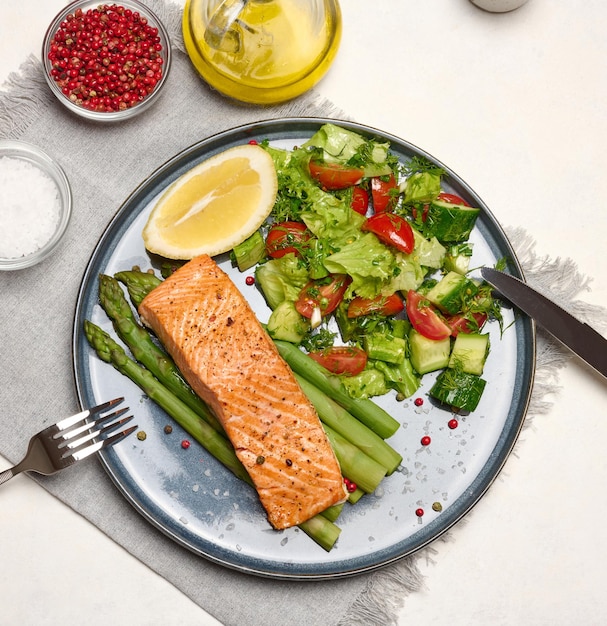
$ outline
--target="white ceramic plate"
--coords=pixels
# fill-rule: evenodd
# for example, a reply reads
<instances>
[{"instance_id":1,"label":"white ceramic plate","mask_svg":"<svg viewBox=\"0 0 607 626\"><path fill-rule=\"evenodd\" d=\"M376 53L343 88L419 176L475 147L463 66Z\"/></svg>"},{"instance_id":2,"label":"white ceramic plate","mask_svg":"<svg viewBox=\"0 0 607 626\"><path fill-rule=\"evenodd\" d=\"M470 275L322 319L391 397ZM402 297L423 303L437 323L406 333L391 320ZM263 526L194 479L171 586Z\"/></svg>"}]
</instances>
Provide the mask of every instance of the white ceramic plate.
<instances>
[{"instance_id":1,"label":"white ceramic plate","mask_svg":"<svg viewBox=\"0 0 607 626\"><path fill-rule=\"evenodd\" d=\"M196 164L225 149L254 139L287 148L303 143L322 123L331 121L366 135L390 141L393 153L405 161L418 154L446 169L445 190L459 195L483 209L471 238L474 245L473 267L495 264L498 258L507 257L509 272L521 278L522 272L506 236L481 199L451 169L409 143L375 129L344 121L304 118L292 118L257 123L233 129L197 143L162 166L130 195L110 224L92 254L77 301L73 338L74 369L79 400L86 407L123 394L147 437L142 442L133 436L100 455L106 470L127 500L151 523L180 544L213 561L244 572L279 578L318 579L352 575L378 568L419 550L458 522L481 498L501 470L519 434L531 393L535 360L534 324L526 317L514 318L511 311L504 310L506 326L513 324L501 338L497 324L490 324L492 350L483 376L488 383L480 405L472 414L460 417L458 429L448 428L452 413L431 403L426 394L434 377L427 375L422 389L414 396L425 400L419 407L412 398L400 403L390 394L379 402L403 425L389 442L403 454L402 468L384 480L379 490L353 506L347 504L338 522L343 531L335 548L328 554L297 528L278 532L271 529L253 489L238 480L194 441L189 449L181 448L181 440L190 439L176 424L169 436L163 430L172 420L127 379L97 358L87 343L81 326L87 318L112 333L111 325L97 301L98 273L112 274L138 265L145 269L153 266L141 239L142 229L156 197L175 179ZM266 321L270 311L256 288L245 284L246 275L232 268L227 255L217 259L245 295L262 321ZM428 434L432 444L423 447L419 441ZM420 507L425 512L421 518L415 514Z\"/></svg>"}]
</instances>

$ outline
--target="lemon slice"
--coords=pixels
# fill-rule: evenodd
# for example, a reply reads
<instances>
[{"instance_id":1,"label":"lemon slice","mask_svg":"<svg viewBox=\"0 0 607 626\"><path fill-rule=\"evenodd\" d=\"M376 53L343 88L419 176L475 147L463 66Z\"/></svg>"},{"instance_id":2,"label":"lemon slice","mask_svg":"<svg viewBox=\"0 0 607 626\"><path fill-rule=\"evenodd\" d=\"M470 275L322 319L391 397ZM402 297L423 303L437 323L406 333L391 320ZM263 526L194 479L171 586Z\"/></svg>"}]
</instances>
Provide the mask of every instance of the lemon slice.
<instances>
[{"instance_id":1,"label":"lemon slice","mask_svg":"<svg viewBox=\"0 0 607 626\"><path fill-rule=\"evenodd\" d=\"M153 209L143 230L143 240L148 251L172 259L191 259L201 254L216 255L230 250L255 232L270 214L276 198L277 188L277 176L271 156L259 145L245 144L224 151L195 166L171 184L159 199Z\"/></svg>"}]
</instances>

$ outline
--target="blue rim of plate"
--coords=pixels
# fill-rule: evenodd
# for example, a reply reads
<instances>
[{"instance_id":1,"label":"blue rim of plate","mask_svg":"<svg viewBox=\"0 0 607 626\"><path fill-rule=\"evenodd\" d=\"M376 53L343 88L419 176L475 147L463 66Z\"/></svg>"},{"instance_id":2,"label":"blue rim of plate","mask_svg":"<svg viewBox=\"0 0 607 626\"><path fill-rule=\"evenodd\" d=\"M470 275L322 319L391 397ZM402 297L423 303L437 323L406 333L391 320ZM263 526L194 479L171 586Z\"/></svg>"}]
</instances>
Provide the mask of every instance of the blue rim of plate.
<instances>
[{"instance_id":1,"label":"blue rim of plate","mask_svg":"<svg viewBox=\"0 0 607 626\"><path fill-rule=\"evenodd\" d=\"M511 401L498 436L482 467L470 481L465 490L445 511L407 536L377 550L361 550L360 554L346 560L336 560L319 548L318 556L308 561L293 563L286 559L243 554L242 547L234 548L215 544L213 540L191 532L181 520L177 520L146 491L146 486L129 475L129 469L122 463L115 447L105 450L99 454L102 465L121 494L148 522L174 541L193 552L216 563L241 572L278 579L314 580L343 577L369 572L399 560L420 550L448 531L476 505L498 476L519 436L530 400L534 380L536 343L535 324L527 316L517 316L513 323L516 340L515 370ZM523 279L523 271L508 238L482 199L448 167L424 151L398 137L369 126L338 119L297 117L261 121L226 130L194 144L169 160L138 186L125 201L111 221L93 251L83 277L76 304L72 339L74 376L79 403L83 408L103 401L95 396L90 368L91 351L82 331L82 325L97 304L97 278L104 270L126 231L161 190L198 162L250 139L276 141L296 141L311 135L324 123L334 123L364 135L390 142L391 152L404 159L420 155L445 170L446 190L459 195L482 209L476 227L496 258L507 258L507 272Z\"/></svg>"}]
</instances>

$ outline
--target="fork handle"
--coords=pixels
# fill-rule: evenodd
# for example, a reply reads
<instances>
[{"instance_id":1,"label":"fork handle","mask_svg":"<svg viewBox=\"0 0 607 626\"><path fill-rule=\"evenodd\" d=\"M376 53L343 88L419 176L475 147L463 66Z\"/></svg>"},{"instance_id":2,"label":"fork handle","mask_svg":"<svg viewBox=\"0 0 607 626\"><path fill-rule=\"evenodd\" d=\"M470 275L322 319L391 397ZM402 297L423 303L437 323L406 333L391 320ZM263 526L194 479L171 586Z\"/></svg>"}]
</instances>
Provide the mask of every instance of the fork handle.
<instances>
[{"instance_id":1,"label":"fork handle","mask_svg":"<svg viewBox=\"0 0 607 626\"><path fill-rule=\"evenodd\" d=\"M6 482L10 479L15 475L14 468L10 468L1 472L0 473L0 485Z\"/></svg>"}]
</instances>

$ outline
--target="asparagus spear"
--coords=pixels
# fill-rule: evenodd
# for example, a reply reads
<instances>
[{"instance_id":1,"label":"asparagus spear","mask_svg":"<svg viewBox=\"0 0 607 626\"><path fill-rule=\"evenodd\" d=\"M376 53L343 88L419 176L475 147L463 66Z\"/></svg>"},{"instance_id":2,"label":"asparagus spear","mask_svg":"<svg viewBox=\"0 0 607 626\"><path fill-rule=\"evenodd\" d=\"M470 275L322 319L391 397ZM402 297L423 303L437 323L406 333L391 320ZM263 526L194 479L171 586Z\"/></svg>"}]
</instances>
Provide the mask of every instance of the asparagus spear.
<instances>
[{"instance_id":1,"label":"asparagus spear","mask_svg":"<svg viewBox=\"0 0 607 626\"><path fill-rule=\"evenodd\" d=\"M362 497L365 493L363 490L358 487L357 486L356 490L351 493L349 493L348 498L348 502L353 505L357 503Z\"/></svg>"},{"instance_id":2,"label":"asparagus spear","mask_svg":"<svg viewBox=\"0 0 607 626\"><path fill-rule=\"evenodd\" d=\"M116 279L110 276L101 274L99 278L99 302L113 323L116 332L129 348L136 359L149 370L174 394L194 411L217 431L224 434L223 428L215 416L184 379L173 361L152 339L151 334L138 323L120 285Z\"/></svg>"},{"instance_id":3,"label":"asparagus spear","mask_svg":"<svg viewBox=\"0 0 607 626\"><path fill-rule=\"evenodd\" d=\"M130 297L135 307L138 308L141 302L150 291L161 284L162 280L154 274L150 272L143 272L139 270L131 270L129 271L122 271L116 274L115 278L124 284L127 288Z\"/></svg>"},{"instance_id":4,"label":"asparagus spear","mask_svg":"<svg viewBox=\"0 0 607 626\"><path fill-rule=\"evenodd\" d=\"M358 399L351 397L343 387L337 377L328 373L326 369L300 350L296 345L284 341L274 340L276 346L282 356L294 372L307 380L384 439L393 435L399 427L399 423L383 409L369 399Z\"/></svg>"},{"instance_id":5,"label":"asparagus spear","mask_svg":"<svg viewBox=\"0 0 607 626\"><path fill-rule=\"evenodd\" d=\"M339 503L341 504L336 504L330 507L324 511L319 515L321 515L332 522L335 522L338 518L342 511L345 503Z\"/></svg>"},{"instance_id":6,"label":"asparagus spear","mask_svg":"<svg viewBox=\"0 0 607 626\"><path fill-rule=\"evenodd\" d=\"M295 376L305 394L316 409L323 424L327 425L360 449L367 455L383 466L389 475L395 471L402 461L402 456L373 431L351 415L345 409L330 398L302 376L296 373Z\"/></svg>"},{"instance_id":7,"label":"asparagus spear","mask_svg":"<svg viewBox=\"0 0 607 626\"><path fill-rule=\"evenodd\" d=\"M151 372L128 357L123 348L118 344L104 331L90 321L84 320L84 329L87 339L98 355L103 361L112 365L121 373L129 378L142 389L147 396L155 402L211 454L239 478L248 484L253 485L250 476L236 455L230 442L211 427L153 376ZM327 512L327 517L319 514L298 526L327 551L331 550L341 531L329 518L334 512Z\"/></svg>"},{"instance_id":8,"label":"asparagus spear","mask_svg":"<svg viewBox=\"0 0 607 626\"><path fill-rule=\"evenodd\" d=\"M386 474L386 469L381 465L371 458L350 442L325 424L323 427L339 462L343 475L347 477L354 482L360 489L366 493L372 493L380 484Z\"/></svg>"},{"instance_id":9,"label":"asparagus spear","mask_svg":"<svg viewBox=\"0 0 607 626\"><path fill-rule=\"evenodd\" d=\"M322 515L317 515L302 523L298 526L302 530L311 538L328 552L333 548L342 530L331 521Z\"/></svg>"}]
</instances>

